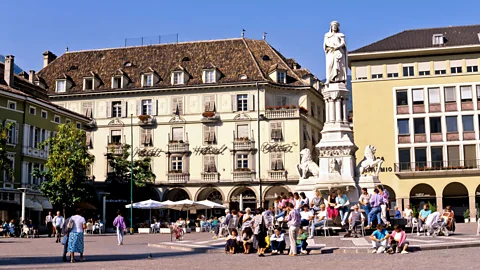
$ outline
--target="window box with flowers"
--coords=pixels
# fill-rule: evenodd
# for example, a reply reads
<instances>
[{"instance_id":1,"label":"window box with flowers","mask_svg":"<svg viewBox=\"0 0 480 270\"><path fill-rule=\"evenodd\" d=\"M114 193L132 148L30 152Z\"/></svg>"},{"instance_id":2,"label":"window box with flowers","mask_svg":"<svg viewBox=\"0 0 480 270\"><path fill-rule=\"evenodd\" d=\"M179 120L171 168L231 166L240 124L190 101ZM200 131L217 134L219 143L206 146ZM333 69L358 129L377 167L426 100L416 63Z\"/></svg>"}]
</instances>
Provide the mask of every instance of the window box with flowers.
<instances>
[{"instance_id":1,"label":"window box with flowers","mask_svg":"<svg viewBox=\"0 0 480 270\"><path fill-rule=\"evenodd\" d=\"M308 110L302 106L300 106L299 109L300 113L306 115L308 114Z\"/></svg>"},{"instance_id":2,"label":"window box with flowers","mask_svg":"<svg viewBox=\"0 0 480 270\"><path fill-rule=\"evenodd\" d=\"M202 113L202 117L201 121L204 122L215 122L220 120L220 115L217 113L213 111L206 111Z\"/></svg>"},{"instance_id":3,"label":"window box with flowers","mask_svg":"<svg viewBox=\"0 0 480 270\"><path fill-rule=\"evenodd\" d=\"M155 118L149 115L139 115L138 117L139 121L139 125L153 125L155 122Z\"/></svg>"}]
</instances>

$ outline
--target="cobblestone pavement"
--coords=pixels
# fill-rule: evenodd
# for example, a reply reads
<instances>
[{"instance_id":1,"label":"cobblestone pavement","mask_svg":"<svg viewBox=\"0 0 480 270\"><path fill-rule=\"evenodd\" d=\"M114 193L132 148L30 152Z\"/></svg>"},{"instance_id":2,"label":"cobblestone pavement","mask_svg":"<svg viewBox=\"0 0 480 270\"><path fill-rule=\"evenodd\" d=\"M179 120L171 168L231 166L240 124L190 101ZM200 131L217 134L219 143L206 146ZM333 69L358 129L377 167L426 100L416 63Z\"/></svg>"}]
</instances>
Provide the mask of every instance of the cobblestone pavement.
<instances>
[{"instance_id":1,"label":"cobblestone pavement","mask_svg":"<svg viewBox=\"0 0 480 270\"><path fill-rule=\"evenodd\" d=\"M28 239L8 238L0 238L0 269L57 269L62 268L87 269L136 269L140 268L195 269L245 269L245 259L247 258L250 265L261 265L262 270L274 269L278 270L280 265L284 267L312 268L329 267L348 269L370 269L378 267L385 269L409 268L422 269L440 268L445 269L477 269L480 262L480 256L471 256L480 252L480 247L412 252L408 254L397 254L393 255L381 254L320 254L296 257L282 256L260 258L253 254L249 255L228 255L220 253L208 254L148 247L147 243L158 242L166 242L170 240L170 235L137 235L125 237L125 246L116 246L116 236L112 234L88 236L85 239L85 262L78 262L74 264L61 262L61 254L63 246L56 244L53 238ZM192 237L210 238L208 234L188 234L186 238ZM457 231L458 237L462 237L461 231Z\"/></svg>"}]
</instances>

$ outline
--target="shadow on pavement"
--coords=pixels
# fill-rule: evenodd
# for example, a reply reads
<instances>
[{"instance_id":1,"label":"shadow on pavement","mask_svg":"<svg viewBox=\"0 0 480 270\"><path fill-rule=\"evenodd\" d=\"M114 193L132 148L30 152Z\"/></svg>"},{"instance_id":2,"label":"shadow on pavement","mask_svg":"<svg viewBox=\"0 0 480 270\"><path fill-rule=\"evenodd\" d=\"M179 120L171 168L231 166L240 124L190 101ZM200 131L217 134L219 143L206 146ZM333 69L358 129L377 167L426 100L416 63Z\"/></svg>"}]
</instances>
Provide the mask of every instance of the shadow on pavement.
<instances>
[{"instance_id":1,"label":"shadow on pavement","mask_svg":"<svg viewBox=\"0 0 480 270\"><path fill-rule=\"evenodd\" d=\"M153 252L151 253L127 254L114 254L110 255L106 254L98 255L85 255L85 263L92 262L109 262L114 261L143 260L150 260L149 256L151 255L151 259L155 259L168 257L185 256L196 254L193 252L171 252L157 253ZM0 266L28 265L43 264L63 264L67 265L72 263L68 262L63 262L60 254L59 256L33 257L17 257L13 256L5 258L0 258ZM76 253L75 256L78 264L83 264L83 262L79 262L79 254Z\"/></svg>"}]
</instances>

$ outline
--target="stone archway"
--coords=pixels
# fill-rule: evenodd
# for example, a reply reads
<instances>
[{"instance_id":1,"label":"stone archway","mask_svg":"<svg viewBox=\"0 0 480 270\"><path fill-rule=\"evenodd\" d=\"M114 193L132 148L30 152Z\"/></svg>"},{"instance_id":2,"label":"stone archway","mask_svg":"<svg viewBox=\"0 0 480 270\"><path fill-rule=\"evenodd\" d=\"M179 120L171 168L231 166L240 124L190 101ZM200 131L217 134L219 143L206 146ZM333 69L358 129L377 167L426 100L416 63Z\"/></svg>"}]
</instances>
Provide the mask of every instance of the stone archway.
<instances>
[{"instance_id":1,"label":"stone archway","mask_svg":"<svg viewBox=\"0 0 480 270\"><path fill-rule=\"evenodd\" d=\"M444 187L442 196L443 208L450 204L452 210L454 211L455 217L457 221L463 220L463 212L467 209L469 209L469 204L468 189L462 184L457 182L453 182Z\"/></svg>"},{"instance_id":2,"label":"stone archway","mask_svg":"<svg viewBox=\"0 0 480 270\"><path fill-rule=\"evenodd\" d=\"M209 186L202 188L198 193L196 197L197 202L198 201L205 200L209 200L223 205L225 200L224 196L220 190L213 186Z\"/></svg>"},{"instance_id":3,"label":"stone archway","mask_svg":"<svg viewBox=\"0 0 480 270\"><path fill-rule=\"evenodd\" d=\"M189 194L185 189L181 188L173 188L169 190L164 194L163 199L164 201L169 200L174 201L178 201L186 199L192 200Z\"/></svg>"},{"instance_id":4,"label":"stone archway","mask_svg":"<svg viewBox=\"0 0 480 270\"><path fill-rule=\"evenodd\" d=\"M274 201L277 196L287 195L291 190L287 187L282 185L274 185L276 186L272 186L268 187L264 193L264 208L268 208L269 207L274 206Z\"/></svg>"},{"instance_id":5,"label":"stone archway","mask_svg":"<svg viewBox=\"0 0 480 270\"><path fill-rule=\"evenodd\" d=\"M436 205L436 193L433 187L427 184L418 184L411 189L410 194L410 204L411 204L418 209L422 209L424 204L429 202L433 205Z\"/></svg>"},{"instance_id":6,"label":"stone archway","mask_svg":"<svg viewBox=\"0 0 480 270\"><path fill-rule=\"evenodd\" d=\"M256 194L254 190L247 186L241 186L243 187L238 187L232 191L229 199L230 203L229 206L230 210L243 210L247 208L256 209L257 205L257 198Z\"/></svg>"}]
</instances>

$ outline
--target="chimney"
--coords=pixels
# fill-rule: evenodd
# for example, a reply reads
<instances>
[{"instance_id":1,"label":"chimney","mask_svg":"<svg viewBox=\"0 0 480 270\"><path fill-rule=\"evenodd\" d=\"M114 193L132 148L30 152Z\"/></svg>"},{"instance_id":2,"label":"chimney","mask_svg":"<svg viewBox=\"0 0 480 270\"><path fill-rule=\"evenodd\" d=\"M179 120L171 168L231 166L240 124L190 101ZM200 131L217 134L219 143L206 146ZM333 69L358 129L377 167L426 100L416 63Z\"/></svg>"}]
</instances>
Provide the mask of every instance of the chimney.
<instances>
[{"instance_id":1,"label":"chimney","mask_svg":"<svg viewBox=\"0 0 480 270\"><path fill-rule=\"evenodd\" d=\"M9 55L5 57L4 79L4 80L8 86L13 87L14 81L14 57L13 55Z\"/></svg>"},{"instance_id":2,"label":"chimney","mask_svg":"<svg viewBox=\"0 0 480 270\"><path fill-rule=\"evenodd\" d=\"M34 84L35 82L35 70L30 70L29 73L29 79L30 83Z\"/></svg>"},{"instance_id":3,"label":"chimney","mask_svg":"<svg viewBox=\"0 0 480 270\"><path fill-rule=\"evenodd\" d=\"M43 53L44 61L43 67L46 67L48 65L57 58L57 56L51 52L49 51L47 51Z\"/></svg>"}]
</instances>

